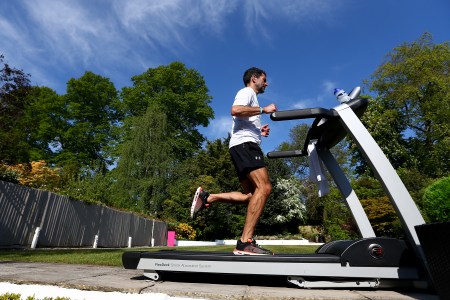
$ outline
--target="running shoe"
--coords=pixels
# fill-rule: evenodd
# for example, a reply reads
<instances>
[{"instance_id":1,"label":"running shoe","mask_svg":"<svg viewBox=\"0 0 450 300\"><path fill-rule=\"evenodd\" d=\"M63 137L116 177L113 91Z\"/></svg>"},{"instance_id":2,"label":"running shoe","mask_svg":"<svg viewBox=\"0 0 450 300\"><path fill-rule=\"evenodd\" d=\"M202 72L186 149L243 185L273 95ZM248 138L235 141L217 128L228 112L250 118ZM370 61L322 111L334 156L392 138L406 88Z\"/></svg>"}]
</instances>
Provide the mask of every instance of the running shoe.
<instances>
[{"instance_id":1,"label":"running shoe","mask_svg":"<svg viewBox=\"0 0 450 300\"><path fill-rule=\"evenodd\" d=\"M236 255L273 255L275 254L271 251L267 249L260 247L259 246L253 238L249 239L244 243L240 241L242 240L238 240L237 243L235 250L232 252Z\"/></svg>"},{"instance_id":2,"label":"running shoe","mask_svg":"<svg viewBox=\"0 0 450 300\"><path fill-rule=\"evenodd\" d=\"M200 187L198 187L194 196L191 208L191 218L194 219L196 218L199 212L210 205L207 201L209 194Z\"/></svg>"}]
</instances>

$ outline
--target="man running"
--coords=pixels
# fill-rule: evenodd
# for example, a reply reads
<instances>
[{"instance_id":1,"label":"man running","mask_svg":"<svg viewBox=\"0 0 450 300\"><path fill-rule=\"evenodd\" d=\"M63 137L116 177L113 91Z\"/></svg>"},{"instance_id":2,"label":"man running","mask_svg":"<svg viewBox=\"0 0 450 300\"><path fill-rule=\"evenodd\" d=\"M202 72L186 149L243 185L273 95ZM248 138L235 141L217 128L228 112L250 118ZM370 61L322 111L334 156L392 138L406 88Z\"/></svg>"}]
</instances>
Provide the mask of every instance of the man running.
<instances>
[{"instance_id":1,"label":"man running","mask_svg":"<svg viewBox=\"0 0 450 300\"><path fill-rule=\"evenodd\" d=\"M242 203L247 204L247 213L242 235L233 253L237 255L274 255L271 251L258 246L253 237L255 228L264 208L272 189L267 168L264 161L264 155L260 147L261 136L268 137L270 129L268 124L261 125L261 115L277 111L276 105L271 104L261 107L256 96L263 93L268 85L265 71L258 68L253 67L245 71L243 78L245 87L238 91L231 109L233 120L232 132L229 146L229 150L241 185L244 193L238 192L233 192L214 194L210 194L199 187L196 192L191 207L191 216L194 220L199 212L216 201L230 203Z\"/></svg>"}]
</instances>

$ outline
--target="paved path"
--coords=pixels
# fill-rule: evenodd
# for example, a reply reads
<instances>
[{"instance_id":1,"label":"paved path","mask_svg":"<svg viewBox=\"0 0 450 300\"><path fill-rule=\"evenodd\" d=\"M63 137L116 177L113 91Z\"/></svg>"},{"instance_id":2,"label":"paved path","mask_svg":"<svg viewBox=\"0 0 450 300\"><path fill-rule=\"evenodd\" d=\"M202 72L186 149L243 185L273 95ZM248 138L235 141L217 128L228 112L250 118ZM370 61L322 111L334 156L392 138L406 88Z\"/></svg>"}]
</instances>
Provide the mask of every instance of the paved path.
<instances>
[{"instance_id":1,"label":"paved path","mask_svg":"<svg viewBox=\"0 0 450 300\"><path fill-rule=\"evenodd\" d=\"M142 274L142 270L128 270L118 267L112 267L42 263L8 262L0 262L0 282L8 282L20 284L31 284L50 285L83 290L127 292L136 294L161 293L174 297L183 297L197 299L239 299L243 300L294 299L412 299L439 300L438 296L422 291L394 290L362 290L302 289L287 285L283 280L275 278L255 279L234 276L213 277L208 275L200 276L170 276L163 280L156 282L146 279Z\"/></svg>"}]
</instances>

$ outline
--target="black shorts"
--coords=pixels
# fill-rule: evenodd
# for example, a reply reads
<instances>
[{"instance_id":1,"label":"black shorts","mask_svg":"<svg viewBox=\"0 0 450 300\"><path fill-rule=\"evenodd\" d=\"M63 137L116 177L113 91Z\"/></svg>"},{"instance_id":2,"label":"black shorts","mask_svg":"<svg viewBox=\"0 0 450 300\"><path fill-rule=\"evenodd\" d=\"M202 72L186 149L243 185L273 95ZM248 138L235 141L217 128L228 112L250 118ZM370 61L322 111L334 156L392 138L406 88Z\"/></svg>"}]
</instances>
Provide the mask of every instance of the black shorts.
<instances>
[{"instance_id":1,"label":"black shorts","mask_svg":"<svg viewBox=\"0 0 450 300\"><path fill-rule=\"evenodd\" d=\"M233 164L234 164L239 180L245 179L247 174L252 171L266 166L264 159L264 155L261 149L258 144L251 142L245 142L245 143L234 146L229 149Z\"/></svg>"}]
</instances>

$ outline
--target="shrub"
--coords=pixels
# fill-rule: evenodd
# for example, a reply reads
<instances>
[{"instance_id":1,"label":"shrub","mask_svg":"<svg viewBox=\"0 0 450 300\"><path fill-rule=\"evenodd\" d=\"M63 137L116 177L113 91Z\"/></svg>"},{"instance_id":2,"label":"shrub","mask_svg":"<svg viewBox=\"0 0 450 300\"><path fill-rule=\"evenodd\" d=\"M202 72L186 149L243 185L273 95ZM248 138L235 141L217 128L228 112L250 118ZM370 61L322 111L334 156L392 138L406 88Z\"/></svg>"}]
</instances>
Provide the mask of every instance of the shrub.
<instances>
[{"instance_id":1,"label":"shrub","mask_svg":"<svg viewBox=\"0 0 450 300\"><path fill-rule=\"evenodd\" d=\"M17 184L19 183L19 179L20 175L17 171L12 169L8 166L4 164L0 164L0 180Z\"/></svg>"},{"instance_id":2,"label":"shrub","mask_svg":"<svg viewBox=\"0 0 450 300\"><path fill-rule=\"evenodd\" d=\"M29 164L22 164L12 165L0 164L0 180L16 183L32 188L41 189L53 192L58 192L62 183L61 169L49 167L44 160L34 161Z\"/></svg>"},{"instance_id":3,"label":"shrub","mask_svg":"<svg viewBox=\"0 0 450 300\"><path fill-rule=\"evenodd\" d=\"M180 223L176 226L175 230L177 235L177 240L195 240L196 236L196 233L193 227L188 224L184 223Z\"/></svg>"},{"instance_id":4,"label":"shrub","mask_svg":"<svg viewBox=\"0 0 450 300\"><path fill-rule=\"evenodd\" d=\"M425 189L422 202L424 211L428 217L430 222L435 222L450 221L450 177L446 177L436 181Z\"/></svg>"}]
</instances>

